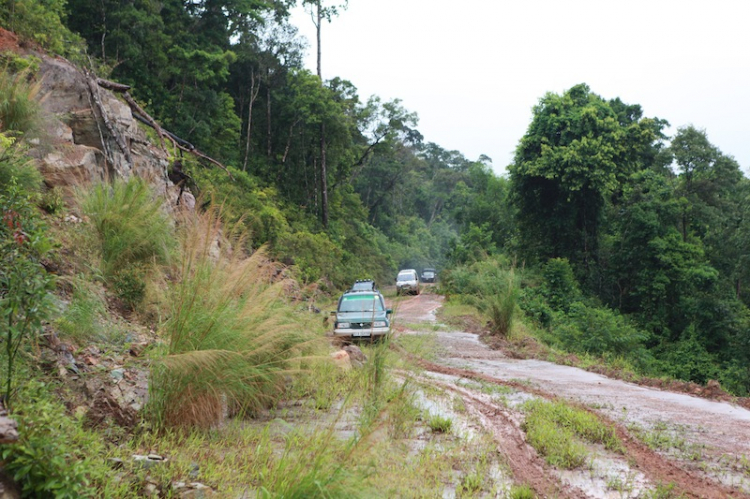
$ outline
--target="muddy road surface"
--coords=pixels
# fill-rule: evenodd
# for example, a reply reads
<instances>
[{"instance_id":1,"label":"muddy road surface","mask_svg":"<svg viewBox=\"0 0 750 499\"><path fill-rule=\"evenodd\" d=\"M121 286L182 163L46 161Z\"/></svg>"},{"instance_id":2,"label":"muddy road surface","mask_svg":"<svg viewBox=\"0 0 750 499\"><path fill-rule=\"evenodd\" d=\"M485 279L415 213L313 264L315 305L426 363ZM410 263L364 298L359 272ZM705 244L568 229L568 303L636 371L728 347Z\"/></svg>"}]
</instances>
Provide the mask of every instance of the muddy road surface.
<instances>
[{"instance_id":1,"label":"muddy road surface","mask_svg":"<svg viewBox=\"0 0 750 499\"><path fill-rule=\"evenodd\" d=\"M514 359L488 347L474 334L455 330L437 323L436 314L442 303L442 296L430 293L429 289L423 294L396 300L394 322L397 335L431 335L434 339L438 358L431 361L417 359L425 370L423 378L462 399L468 409L495 440L518 481L529 484L540 497L735 497L750 498L750 411L733 404L641 386L574 368L543 361ZM502 385L513 388L516 401L529 397L560 398L585 408L616 428L627 449L624 456L614 456L595 450L587 470L561 471L548 466L526 442L522 426L523 412L506 398L500 402L486 395L486 391L471 386L467 381Z\"/></svg>"}]
</instances>

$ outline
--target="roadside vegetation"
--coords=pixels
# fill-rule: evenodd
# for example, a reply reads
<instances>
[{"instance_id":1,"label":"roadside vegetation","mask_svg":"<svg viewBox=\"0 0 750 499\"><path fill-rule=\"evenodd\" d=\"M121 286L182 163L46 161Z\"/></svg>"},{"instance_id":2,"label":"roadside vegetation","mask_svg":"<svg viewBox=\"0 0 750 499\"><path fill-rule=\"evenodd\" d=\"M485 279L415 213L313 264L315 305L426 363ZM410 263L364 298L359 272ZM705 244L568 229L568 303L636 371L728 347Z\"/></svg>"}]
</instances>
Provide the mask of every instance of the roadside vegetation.
<instances>
[{"instance_id":1,"label":"roadside vegetation","mask_svg":"<svg viewBox=\"0 0 750 499\"><path fill-rule=\"evenodd\" d=\"M416 116L398 101L360 97L354 84L338 77L325 81L302 68L303 45L288 22L291 1L156 6L149 3L15 0L0 5L0 22L25 44L76 61L93 74L131 85L132 95L165 127L213 159L213 163L171 150L170 169L179 161L198 200L196 211L183 213L139 177L115 178L69 190L45 185L34 159L54 142L45 136L40 104L40 59L6 51L0 71L0 384L4 406L19 422L19 441L0 446L4 466L29 497L130 497L147 494L175 495L175 482L201 481L223 493L276 497L439 496L448 488L460 497L506 494L519 498L534 496L529 486L500 486L492 474L501 464L483 434L474 440L459 437L456 420L420 408L414 382L401 371L416 370L405 353L430 358L436 354L430 334L362 346L366 360L349 370L330 361L332 347L319 307L365 276L387 286L400 268L438 268L438 289L448 297L444 317L469 322L496 346L510 345L524 354L587 366L604 364L632 376L663 377L719 386L737 397L750 395L750 294L746 288L750 250L750 184L735 160L710 143L706 132L687 125L667 138L667 122L617 98L606 100L583 84L542 96L505 177L496 175L489 157L472 160L423 139ZM581 441L620 450L609 429L568 406L535 401L524 405L529 440L554 466L573 467L586 463ZM651 446L692 452L664 431L640 435ZM102 387L144 387L149 399L118 401ZM670 488L659 486L653 497L670 497ZM134 459L154 454L167 459Z\"/></svg>"}]
</instances>

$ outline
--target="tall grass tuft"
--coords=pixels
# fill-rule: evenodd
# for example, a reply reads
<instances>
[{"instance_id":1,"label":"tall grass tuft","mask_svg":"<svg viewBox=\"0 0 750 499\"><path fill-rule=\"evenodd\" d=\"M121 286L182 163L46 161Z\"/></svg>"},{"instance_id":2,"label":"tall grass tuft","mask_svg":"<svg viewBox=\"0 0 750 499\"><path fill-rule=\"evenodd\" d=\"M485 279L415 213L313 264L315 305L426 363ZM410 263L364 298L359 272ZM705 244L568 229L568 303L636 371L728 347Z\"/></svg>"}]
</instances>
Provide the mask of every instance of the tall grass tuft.
<instances>
[{"instance_id":1,"label":"tall grass tuft","mask_svg":"<svg viewBox=\"0 0 750 499\"><path fill-rule=\"evenodd\" d=\"M10 136L3 132L0 132L0 194L8 194L12 182L24 191L31 194L38 193L41 189L43 178L30 157L25 154L24 147L17 141L15 137Z\"/></svg>"},{"instance_id":2,"label":"tall grass tuft","mask_svg":"<svg viewBox=\"0 0 750 499\"><path fill-rule=\"evenodd\" d=\"M0 69L0 131L5 132L13 132L23 134L27 134L35 129L38 123L39 109L37 98L40 88L38 83L29 84L27 71L13 73L6 67Z\"/></svg>"},{"instance_id":3,"label":"tall grass tuft","mask_svg":"<svg viewBox=\"0 0 750 499\"><path fill-rule=\"evenodd\" d=\"M79 193L78 198L84 212L90 219L99 253L102 261L101 269L106 279L111 280L120 273L152 263L166 263L174 240L172 226L169 218L162 206L162 200L156 196L146 181L137 177L132 177L126 181L118 179L111 183L101 183Z\"/></svg>"},{"instance_id":4,"label":"tall grass tuft","mask_svg":"<svg viewBox=\"0 0 750 499\"><path fill-rule=\"evenodd\" d=\"M507 337L512 329L513 322L518 298L518 289L516 285L513 269L508 272L507 281L507 288L497 296L489 298L489 303L488 310L490 317L490 327L492 334Z\"/></svg>"},{"instance_id":5,"label":"tall grass tuft","mask_svg":"<svg viewBox=\"0 0 750 499\"><path fill-rule=\"evenodd\" d=\"M213 209L182 221L179 237L182 251L181 279L168 294L170 306L169 317L160 329L167 342L165 355L154 362L150 390L150 414L158 427L186 426L209 427L220 422L227 410L251 412L275 402L283 393L285 381L307 338L284 299L289 281L282 279L270 284L279 272L278 267L267 259L263 249L246 258L241 251L241 241L230 241L224 236L219 209Z\"/></svg>"}]
</instances>

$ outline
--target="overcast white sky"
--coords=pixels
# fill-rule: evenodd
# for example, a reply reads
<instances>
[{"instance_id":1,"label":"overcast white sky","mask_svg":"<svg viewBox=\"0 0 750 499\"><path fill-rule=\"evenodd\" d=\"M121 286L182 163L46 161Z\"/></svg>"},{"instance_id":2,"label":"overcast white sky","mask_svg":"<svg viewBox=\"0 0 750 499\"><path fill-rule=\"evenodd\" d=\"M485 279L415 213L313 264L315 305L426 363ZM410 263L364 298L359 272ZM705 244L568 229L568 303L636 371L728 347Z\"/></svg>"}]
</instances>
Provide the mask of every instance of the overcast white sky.
<instances>
[{"instance_id":1,"label":"overcast white sky","mask_svg":"<svg viewBox=\"0 0 750 499\"><path fill-rule=\"evenodd\" d=\"M337 76L352 81L363 100L374 94L386 100L400 98L405 108L420 115L419 131L429 140L448 150L456 149L473 161L484 153L493 159L495 171L502 174L530 121L532 108L547 91L560 93L582 81L605 99L620 97L625 103L642 105L645 116L667 119L672 126L669 133L689 123L706 130L710 142L737 160L747 174L750 159L750 0L513 0L350 0L348 9L323 27L322 70L324 80ZM297 8L291 20L310 41L306 66L315 72L314 28L308 14Z\"/></svg>"}]
</instances>

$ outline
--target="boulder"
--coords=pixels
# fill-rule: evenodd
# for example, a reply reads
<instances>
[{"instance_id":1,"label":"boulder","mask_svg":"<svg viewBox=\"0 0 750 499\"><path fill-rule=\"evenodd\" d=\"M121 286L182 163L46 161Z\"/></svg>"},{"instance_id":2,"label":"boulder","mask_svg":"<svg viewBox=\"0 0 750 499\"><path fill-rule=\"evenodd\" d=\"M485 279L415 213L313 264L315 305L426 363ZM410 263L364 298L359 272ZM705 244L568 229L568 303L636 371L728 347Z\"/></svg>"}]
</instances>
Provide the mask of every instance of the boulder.
<instances>
[{"instance_id":1,"label":"boulder","mask_svg":"<svg viewBox=\"0 0 750 499\"><path fill-rule=\"evenodd\" d=\"M355 345L348 345L343 348L349 356L350 362L353 367L361 367L367 362L367 358L360 348Z\"/></svg>"},{"instance_id":2,"label":"boulder","mask_svg":"<svg viewBox=\"0 0 750 499\"><path fill-rule=\"evenodd\" d=\"M335 365L339 367L344 370L349 370L352 366L349 355L344 349L331 353L330 356Z\"/></svg>"}]
</instances>

